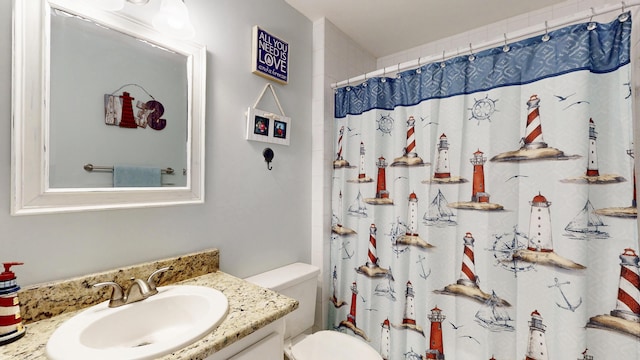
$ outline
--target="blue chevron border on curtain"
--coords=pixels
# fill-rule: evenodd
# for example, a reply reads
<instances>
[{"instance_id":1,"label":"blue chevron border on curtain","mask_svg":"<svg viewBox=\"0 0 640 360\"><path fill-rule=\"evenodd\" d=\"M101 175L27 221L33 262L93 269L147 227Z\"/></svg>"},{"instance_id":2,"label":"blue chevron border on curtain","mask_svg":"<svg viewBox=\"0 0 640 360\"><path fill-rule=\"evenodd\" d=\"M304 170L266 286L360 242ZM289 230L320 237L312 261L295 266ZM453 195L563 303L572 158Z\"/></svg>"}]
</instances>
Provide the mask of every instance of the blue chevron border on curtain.
<instances>
[{"instance_id":1,"label":"blue chevron border on curtain","mask_svg":"<svg viewBox=\"0 0 640 360\"><path fill-rule=\"evenodd\" d=\"M509 49L496 48L399 73L396 78L372 78L359 85L335 90L336 151L333 165L331 263L333 278L329 322L334 328L366 341L386 359L513 360L640 359L640 285L634 167L630 53L632 24L629 19L573 25L509 45Z\"/></svg>"}]
</instances>

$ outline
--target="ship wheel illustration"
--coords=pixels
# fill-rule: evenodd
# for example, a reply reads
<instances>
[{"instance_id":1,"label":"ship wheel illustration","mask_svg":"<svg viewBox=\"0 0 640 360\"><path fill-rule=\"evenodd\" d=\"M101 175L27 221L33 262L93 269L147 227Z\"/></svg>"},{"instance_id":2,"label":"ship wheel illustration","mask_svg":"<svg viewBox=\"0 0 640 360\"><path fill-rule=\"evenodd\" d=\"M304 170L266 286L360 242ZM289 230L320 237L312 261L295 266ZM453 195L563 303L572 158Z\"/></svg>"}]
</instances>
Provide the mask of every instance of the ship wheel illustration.
<instances>
[{"instance_id":1,"label":"ship wheel illustration","mask_svg":"<svg viewBox=\"0 0 640 360\"><path fill-rule=\"evenodd\" d=\"M491 120L490 117L496 111L496 107L495 103L499 100L494 100L489 98L487 93L485 97L478 100L474 98L475 104L468 110L471 110L471 118L468 120L477 119L479 124L481 120Z\"/></svg>"},{"instance_id":2,"label":"ship wheel illustration","mask_svg":"<svg viewBox=\"0 0 640 360\"><path fill-rule=\"evenodd\" d=\"M520 241L521 237L526 240L526 235L517 230L515 225L513 231L499 235L494 235L494 241L491 248L486 250L492 251L497 265L509 271L513 272L516 277L518 272L528 271L534 269L535 264L521 261L512 257L518 250L525 249L527 241L523 242Z\"/></svg>"},{"instance_id":3,"label":"ship wheel illustration","mask_svg":"<svg viewBox=\"0 0 640 360\"><path fill-rule=\"evenodd\" d=\"M393 128L394 119L389 116L389 114L385 115L381 115L380 119L377 120L378 126L377 130L380 130L383 134L390 134Z\"/></svg>"}]
</instances>

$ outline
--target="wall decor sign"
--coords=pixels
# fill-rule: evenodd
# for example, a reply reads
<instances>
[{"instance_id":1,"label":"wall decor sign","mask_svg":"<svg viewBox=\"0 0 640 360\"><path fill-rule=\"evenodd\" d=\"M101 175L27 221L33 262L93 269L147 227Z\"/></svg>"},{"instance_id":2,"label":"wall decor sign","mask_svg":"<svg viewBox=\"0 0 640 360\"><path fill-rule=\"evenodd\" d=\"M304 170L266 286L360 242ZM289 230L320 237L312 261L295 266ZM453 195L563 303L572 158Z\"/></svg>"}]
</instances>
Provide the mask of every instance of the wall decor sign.
<instances>
[{"instance_id":1,"label":"wall decor sign","mask_svg":"<svg viewBox=\"0 0 640 360\"><path fill-rule=\"evenodd\" d=\"M257 26L253 26L252 57L252 71L253 73L275 81L282 84L287 84L288 80L290 52L289 44L286 42L274 36Z\"/></svg>"},{"instance_id":2,"label":"wall decor sign","mask_svg":"<svg viewBox=\"0 0 640 360\"><path fill-rule=\"evenodd\" d=\"M273 86L268 82L262 91L255 104L247 110L246 140L256 141L286 145L290 145L291 123L291 118L286 116L275 93ZM267 88L270 88L281 114L277 114L262 110L256 108L259 102L262 98Z\"/></svg>"},{"instance_id":3,"label":"wall decor sign","mask_svg":"<svg viewBox=\"0 0 640 360\"><path fill-rule=\"evenodd\" d=\"M125 84L113 93L104 95L105 117L105 124L118 126L122 128L145 128L148 126L155 130L161 130L165 128L167 124L167 120L161 118L165 110L163 105L158 101L141 86L136 84ZM133 86L142 90L151 100L145 101L137 100L136 104L137 112L134 113L133 102L136 98L129 92L125 91L120 95L116 94L122 89L128 86Z\"/></svg>"}]
</instances>

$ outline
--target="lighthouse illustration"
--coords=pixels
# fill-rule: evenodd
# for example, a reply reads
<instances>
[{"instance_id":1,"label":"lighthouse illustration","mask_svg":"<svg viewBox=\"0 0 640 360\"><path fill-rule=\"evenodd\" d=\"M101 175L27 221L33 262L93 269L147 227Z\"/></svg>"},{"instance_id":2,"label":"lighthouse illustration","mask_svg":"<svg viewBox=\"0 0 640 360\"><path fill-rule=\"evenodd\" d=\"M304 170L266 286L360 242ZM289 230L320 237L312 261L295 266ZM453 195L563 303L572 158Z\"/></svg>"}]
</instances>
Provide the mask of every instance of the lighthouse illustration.
<instances>
[{"instance_id":1,"label":"lighthouse illustration","mask_svg":"<svg viewBox=\"0 0 640 360\"><path fill-rule=\"evenodd\" d=\"M549 146L544 142L543 138L539 107L540 100L534 93L527 102L527 109L528 113L526 121L525 136L523 139L524 147L529 149L545 148Z\"/></svg>"},{"instance_id":2,"label":"lighthouse illustration","mask_svg":"<svg viewBox=\"0 0 640 360\"><path fill-rule=\"evenodd\" d=\"M446 316L442 314L442 310L436 306L431 310L431 314L427 316L431 322L429 348L426 352L426 359L445 359L442 332L442 322L445 320Z\"/></svg>"},{"instance_id":3,"label":"lighthouse illustration","mask_svg":"<svg viewBox=\"0 0 640 360\"><path fill-rule=\"evenodd\" d=\"M376 243L376 237L377 229L374 223L370 225L370 231L368 253L367 263L355 269L359 273L365 275L369 277L382 277L390 275L389 270L379 266L378 261Z\"/></svg>"},{"instance_id":4,"label":"lighthouse illustration","mask_svg":"<svg viewBox=\"0 0 640 360\"><path fill-rule=\"evenodd\" d=\"M464 242L463 259L461 268L460 277L457 282L457 284L474 287L478 288L477 282L477 278L475 272L474 247L474 239L471 233L467 232L464 238L463 237Z\"/></svg>"},{"instance_id":5,"label":"lighthouse illustration","mask_svg":"<svg viewBox=\"0 0 640 360\"><path fill-rule=\"evenodd\" d=\"M403 150L403 155L395 159L391 166L419 166L426 165L423 161L418 155L416 151L415 123L414 116L410 116L407 121L407 127L406 146Z\"/></svg>"},{"instance_id":6,"label":"lighthouse illustration","mask_svg":"<svg viewBox=\"0 0 640 360\"><path fill-rule=\"evenodd\" d=\"M528 240L528 249L532 251L552 252L553 250L551 227L550 207L551 203L543 196L540 193L534 197L530 203L531 207Z\"/></svg>"},{"instance_id":7,"label":"lighthouse illustration","mask_svg":"<svg viewBox=\"0 0 640 360\"><path fill-rule=\"evenodd\" d=\"M369 340L365 332L361 329L356 326L356 319L357 297L358 293L357 286L356 282L354 281L351 287L352 295L349 314L347 315L347 319L340 322L339 327L345 327L352 330L355 334L360 336L367 341Z\"/></svg>"},{"instance_id":8,"label":"lighthouse illustration","mask_svg":"<svg viewBox=\"0 0 640 360\"><path fill-rule=\"evenodd\" d=\"M137 128L137 125L134 119L134 114L132 104L133 99L128 92L124 92L120 97L122 105L122 113L121 120L118 127L131 128Z\"/></svg>"},{"instance_id":9,"label":"lighthouse illustration","mask_svg":"<svg viewBox=\"0 0 640 360\"><path fill-rule=\"evenodd\" d=\"M540 107L541 100L536 94L532 94L526 103L527 109L527 113L524 132L524 136L520 140L521 145L520 149L499 154L493 157L490 161L515 161L538 160L548 159L553 160L562 160L579 158L581 156L575 155L567 155L562 151L549 146L544 140L542 126Z\"/></svg>"},{"instance_id":10,"label":"lighthouse illustration","mask_svg":"<svg viewBox=\"0 0 640 360\"><path fill-rule=\"evenodd\" d=\"M478 281L479 281L475 271L475 267L474 244L475 240L470 232L467 232L463 238L464 245L463 248L463 255L461 269L459 277L456 283L447 285L443 290L434 290L434 293L449 295L460 295L468 297L485 304L488 300L493 299L496 306L511 306L508 302L499 298L494 294L493 295L486 293L479 288Z\"/></svg>"},{"instance_id":11,"label":"lighthouse illustration","mask_svg":"<svg viewBox=\"0 0 640 360\"><path fill-rule=\"evenodd\" d=\"M597 147L596 145L597 133L595 129L595 123L591 117L589 120L589 141L588 158L586 176L599 176L598 164L597 157Z\"/></svg>"},{"instance_id":12,"label":"lighthouse illustration","mask_svg":"<svg viewBox=\"0 0 640 360\"><path fill-rule=\"evenodd\" d=\"M350 180L346 180L349 182L362 183L373 182L372 178L366 175L365 166L365 146L363 142L361 140L360 145L360 150L359 171L358 178Z\"/></svg>"},{"instance_id":13,"label":"lighthouse illustration","mask_svg":"<svg viewBox=\"0 0 640 360\"><path fill-rule=\"evenodd\" d=\"M337 268L335 265L332 274L332 278L333 292L330 300L334 305L337 308L339 308L347 304L343 300L339 300L337 296Z\"/></svg>"},{"instance_id":14,"label":"lighthouse illustration","mask_svg":"<svg viewBox=\"0 0 640 360\"><path fill-rule=\"evenodd\" d=\"M451 173L449 157L449 144L448 139L445 133L442 133L437 144L437 157L435 170L432 179L422 181L422 183L434 183L453 184L466 182L466 180L456 176L451 176Z\"/></svg>"},{"instance_id":15,"label":"lighthouse illustration","mask_svg":"<svg viewBox=\"0 0 640 360\"><path fill-rule=\"evenodd\" d=\"M381 156L376 163L378 170L376 191L375 198L369 198L365 199L365 202L370 204L377 205L393 205L393 200L389 196L389 192L386 188L386 171L385 169L388 165L385 158Z\"/></svg>"},{"instance_id":16,"label":"lighthouse illustration","mask_svg":"<svg viewBox=\"0 0 640 360\"><path fill-rule=\"evenodd\" d=\"M497 204L493 204L489 202L490 196L486 191L485 187L484 164L487 162L483 152L478 149L470 160L470 162L473 166L473 171L472 194L470 202L462 202L450 203L449 206L455 208L485 210L502 210L504 206Z\"/></svg>"},{"instance_id":17,"label":"lighthouse illustration","mask_svg":"<svg viewBox=\"0 0 640 360\"><path fill-rule=\"evenodd\" d=\"M527 248L519 250L514 253L513 258L530 262L556 266L567 269L584 269L584 266L573 262L560 256L554 252L552 238L551 215L550 209L551 203L540 193L530 201L530 211L528 241Z\"/></svg>"},{"instance_id":18,"label":"lighthouse illustration","mask_svg":"<svg viewBox=\"0 0 640 360\"><path fill-rule=\"evenodd\" d=\"M569 183L589 183L602 184L623 182L627 180L620 175L612 174L600 174L598 165L597 144L597 135L595 123L591 117L588 124L589 126L589 134L588 132L589 142L587 160L587 168L585 173L580 177L559 180L562 182Z\"/></svg>"},{"instance_id":19,"label":"lighthouse illustration","mask_svg":"<svg viewBox=\"0 0 640 360\"><path fill-rule=\"evenodd\" d=\"M434 246L424 240L419 236L418 229L418 199L416 194L413 191L409 196L408 203L407 222L406 227L406 231L405 235L396 240L396 244L409 245L416 246L422 248L430 248Z\"/></svg>"},{"instance_id":20,"label":"lighthouse illustration","mask_svg":"<svg viewBox=\"0 0 640 360\"><path fill-rule=\"evenodd\" d=\"M616 308L611 311L609 315L599 315L591 318L586 327L607 329L616 331L640 338L640 259L634 249L626 248L620 256L620 270L619 283L616 304Z\"/></svg>"},{"instance_id":21,"label":"lighthouse illustration","mask_svg":"<svg viewBox=\"0 0 640 360\"><path fill-rule=\"evenodd\" d=\"M434 177L439 179L446 178L450 178L451 174L450 172L449 155L449 146L446 135L444 133L439 137L438 148L438 153Z\"/></svg>"},{"instance_id":22,"label":"lighthouse illustration","mask_svg":"<svg viewBox=\"0 0 640 360\"><path fill-rule=\"evenodd\" d=\"M350 166L349 162L344 159L343 156L343 146L344 130L344 126L341 126L339 130L337 149L336 158L333 162L333 167L335 168L339 168L350 167Z\"/></svg>"},{"instance_id":23,"label":"lighthouse illustration","mask_svg":"<svg viewBox=\"0 0 640 360\"><path fill-rule=\"evenodd\" d=\"M423 328L416 324L415 315L415 305L414 301L415 295L412 283L409 281L407 281L405 296L405 303L404 314L402 322L403 323L396 326L395 327L402 329L409 329L417 332L424 336Z\"/></svg>"},{"instance_id":24,"label":"lighthouse illustration","mask_svg":"<svg viewBox=\"0 0 640 360\"><path fill-rule=\"evenodd\" d=\"M380 354L383 360L390 360L390 323L387 317L384 321L381 326L380 350Z\"/></svg>"},{"instance_id":25,"label":"lighthouse illustration","mask_svg":"<svg viewBox=\"0 0 640 360\"><path fill-rule=\"evenodd\" d=\"M534 310L531 314L531 319L529 323L529 336L525 360L549 360L545 336L546 326L543 323L543 318L537 310Z\"/></svg>"},{"instance_id":26,"label":"lighthouse illustration","mask_svg":"<svg viewBox=\"0 0 640 360\"><path fill-rule=\"evenodd\" d=\"M485 192L484 165L486 161L486 158L483 153L478 149L473 155L470 161L473 166L473 176L472 197L471 201L476 202L480 202L489 203L489 194Z\"/></svg>"}]
</instances>

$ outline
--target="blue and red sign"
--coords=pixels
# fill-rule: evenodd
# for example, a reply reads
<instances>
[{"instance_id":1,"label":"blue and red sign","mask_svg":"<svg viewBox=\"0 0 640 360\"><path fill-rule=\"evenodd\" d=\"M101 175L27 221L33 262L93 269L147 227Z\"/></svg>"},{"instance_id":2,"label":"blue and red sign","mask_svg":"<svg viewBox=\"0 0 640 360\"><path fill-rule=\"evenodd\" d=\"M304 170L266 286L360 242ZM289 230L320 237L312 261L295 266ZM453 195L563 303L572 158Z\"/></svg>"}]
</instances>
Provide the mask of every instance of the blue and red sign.
<instances>
[{"instance_id":1,"label":"blue and red sign","mask_svg":"<svg viewBox=\"0 0 640 360\"><path fill-rule=\"evenodd\" d=\"M252 72L258 75L263 76L283 84L288 83L289 59L289 44L286 42L270 34L257 26L254 26L253 33L253 67Z\"/></svg>"}]
</instances>

